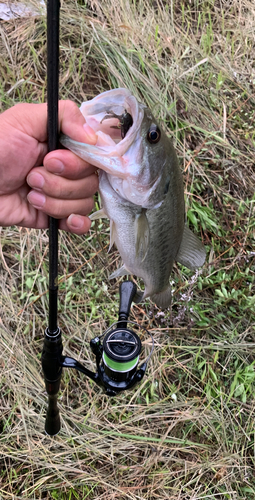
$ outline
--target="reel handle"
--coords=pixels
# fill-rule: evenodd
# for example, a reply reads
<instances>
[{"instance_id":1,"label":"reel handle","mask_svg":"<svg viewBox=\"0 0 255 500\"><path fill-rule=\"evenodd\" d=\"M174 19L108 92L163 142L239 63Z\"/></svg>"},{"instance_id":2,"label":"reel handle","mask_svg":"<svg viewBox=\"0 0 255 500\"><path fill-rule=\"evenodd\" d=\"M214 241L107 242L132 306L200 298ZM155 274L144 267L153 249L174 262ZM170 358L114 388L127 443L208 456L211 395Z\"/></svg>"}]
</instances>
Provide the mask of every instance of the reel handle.
<instances>
[{"instance_id":1,"label":"reel handle","mask_svg":"<svg viewBox=\"0 0 255 500\"><path fill-rule=\"evenodd\" d=\"M137 291L137 288L135 284L131 281L125 281L120 284L119 291L120 298L119 309L118 328L127 328L127 322L130 312L131 305Z\"/></svg>"}]
</instances>

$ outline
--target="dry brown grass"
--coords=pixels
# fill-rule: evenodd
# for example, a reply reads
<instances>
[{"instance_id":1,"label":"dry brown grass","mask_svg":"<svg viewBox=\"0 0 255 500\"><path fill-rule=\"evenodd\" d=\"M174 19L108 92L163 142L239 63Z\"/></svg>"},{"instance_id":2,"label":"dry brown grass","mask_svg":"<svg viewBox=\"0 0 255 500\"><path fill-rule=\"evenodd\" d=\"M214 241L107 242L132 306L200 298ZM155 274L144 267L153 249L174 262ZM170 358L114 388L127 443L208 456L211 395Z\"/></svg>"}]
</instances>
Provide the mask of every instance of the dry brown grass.
<instances>
[{"instance_id":1,"label":"dry brown grass","mask_svg":"<svg viewBox=\"0 0 255 500\"><path fill-rule=\"evenodd\" d=\"M149 327L155 338L156 347L147 375L140 386L116 399L107 399L86 377L64 370L60 396L62 431L52 440L44 434L44 419L47 401L40 363L43 333L47 322L48 237L45 231L5 228L0 232L1 254L1 322L0 355L1 377L0 498L93 499L112 499L237 500L254 498L254 306L254 84L254 37L255 7L253 2L245 0L190 1L166 2L158 0L145 2L107 0L103 2L63 2L61 13L60 96L80 102L112 87L125 86L152 108L174 139L184 173L188 219L208 247L208 260L202 271L193 277L184 267L174 269L175 290L173 308L162 316L149 302L133 308L132 318ZM106 223L94 227L86 238L60 234L60 283L59 322L63 332L65 353L75 357L93 370L94 360L89 348L89 340L116 319L118 283L108 283L107 275L118 259L117 251L106 254L109 231ZM0 85L2 110L18 101L42 101L46 99L46 65L45 18L39 17L2 23L0 33Z\"/></svg>"}]
</instances>

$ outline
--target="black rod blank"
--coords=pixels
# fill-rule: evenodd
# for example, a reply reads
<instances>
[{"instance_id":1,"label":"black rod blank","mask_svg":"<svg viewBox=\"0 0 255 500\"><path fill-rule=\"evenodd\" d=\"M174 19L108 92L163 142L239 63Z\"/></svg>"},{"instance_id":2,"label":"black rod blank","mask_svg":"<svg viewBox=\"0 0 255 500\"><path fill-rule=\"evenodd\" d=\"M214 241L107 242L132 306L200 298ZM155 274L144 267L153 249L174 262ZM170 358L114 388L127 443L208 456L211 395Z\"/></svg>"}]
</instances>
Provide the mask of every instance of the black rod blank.
<instances>
[{"instance_id":1,"label":"black rod blank","mask_svg":"<svg viewBox=\"0 0 255 500\"><path fill-rule=\"evenodd\" d=\"M59 0L48 0L47 3L47 92L48 114L48 146L49 152L56 150L59 146L58 133L58 108L59 94L58 90L59 84L59 22L60 4ZM51 217L49 219L49 328L48 326L49 333L55 334L58 328L57 321L58 282L58 220Z\"/></svg>"},{"instance_id":2,"label":"black rod blank","mask_svg":"<svg viewBox=\"0 0 255 500\"><path fill-rule=\"evenodd\" d=\"M61 332L58 326L58 222L55 218L49 217L49 322L44 335L44 343L42 355L42 367L44 375L46 388L48 395L48 408L45 423L45 432L51 436L56 435L60 429L60 417L57 402L57 398L60 385L62 369L60 362L63 348L61 337ZM49 153L59 148L58 134L58 107L59 95L58 91L59 77L59 27L60 5L59 0L47 0L47 84L48 146Z\"/></svg>"}]
</instances>

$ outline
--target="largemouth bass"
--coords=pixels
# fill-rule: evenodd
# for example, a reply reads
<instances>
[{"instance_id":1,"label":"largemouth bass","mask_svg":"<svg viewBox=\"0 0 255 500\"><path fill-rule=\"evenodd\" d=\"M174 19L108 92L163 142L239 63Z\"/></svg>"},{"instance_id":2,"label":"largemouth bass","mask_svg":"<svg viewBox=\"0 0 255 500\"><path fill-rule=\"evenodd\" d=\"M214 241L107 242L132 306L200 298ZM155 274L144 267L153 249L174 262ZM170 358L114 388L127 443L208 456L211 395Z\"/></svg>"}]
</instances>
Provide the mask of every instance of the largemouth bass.
<instances>
[{"instance_id":1,"label":"largemouth bass","mask_svg":"<svg viewBox=\"0 0 255 500\"><path fill-rule=\"evenodd\" d=\"M103 93L93 99L82 104L80 109L86 121L95 131L98 139L95 146L76 142L65 136L61 136L60 140L63 145L85 160L99 168L99 189L103 208L91 216L92 220L103 217L110 218L110 248L115 242L124 264L108 278L115 278L127 274L133 274L143 279L146 290L137 294L137 303L149 296L162 310L171 304L171 290L169 279L175 260L193 270L203 265L205 258L205 251L201 241L185 226L185 214L183 181L177 157L172 143L147 107L136 100L129 90L120 88Z\"/></svg>"}]
</instances>

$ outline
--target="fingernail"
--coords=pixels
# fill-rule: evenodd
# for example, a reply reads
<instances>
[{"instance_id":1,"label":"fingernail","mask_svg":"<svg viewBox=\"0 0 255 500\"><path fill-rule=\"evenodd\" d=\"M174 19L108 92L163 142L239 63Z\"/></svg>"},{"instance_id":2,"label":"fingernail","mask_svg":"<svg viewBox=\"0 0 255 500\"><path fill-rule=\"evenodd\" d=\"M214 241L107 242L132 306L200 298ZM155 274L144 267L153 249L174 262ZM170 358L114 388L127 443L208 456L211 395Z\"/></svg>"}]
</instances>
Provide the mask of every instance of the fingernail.
<instances>
[{"instance_id":1,"label":"fingernail","mask_svg":"<svg viewBox=\"0 0 255 500\"><path fill-rule=\"evenodd\" d=\"M53 173L58 174L62 173L64 169L64 164L59 160L55 158L52 158L46 161L45 166L47 169L48 170Z\"/></svg>"},{"instance_id":2,"label":"fingernail","mask_svg":"<svg viewBox=\"0 0 255 500\"><path fill-rule=\"evenodd\" d=\"M86 123L83 126L84 130L86 133L88 143L95 144L96 144L97 138L97 137L94 130Z\"/></svg>"},{"instance_id":3,"label":"fingernail","mask_svg":"<svg viewBox=\"0 0 255 500\"><path fill-rule=\"evenodd\" d=\"M30 204L34 206L35 208L39 208L39 209L43 208L44 205L46 200L45 196L41 193L32 190L28 193L27 198Z\"/></svg>"},{"instance_id":4,"label":"fingernail","mask_svg":"<svg viewBox=\"0 0 255 500\"><path fill-rule=\"evenodd\" d=\"M81 229L83 225L83 218L81 216L73 214L72 214L68 217L67 221L69 225L76 229Z\"/></svg>"},{"instance_id":5,"label":"fingernail","mask_svg":"<svg viewBox=\"0 0 255 500\"><path fill-rule=\"evenodd\" d=\"M42 188L44 184L44 177L40 174L36 172L32 173L29 174L27 178L27 182L29 185L30 186L34 188Z\"/></svg>"}]
</instances>

